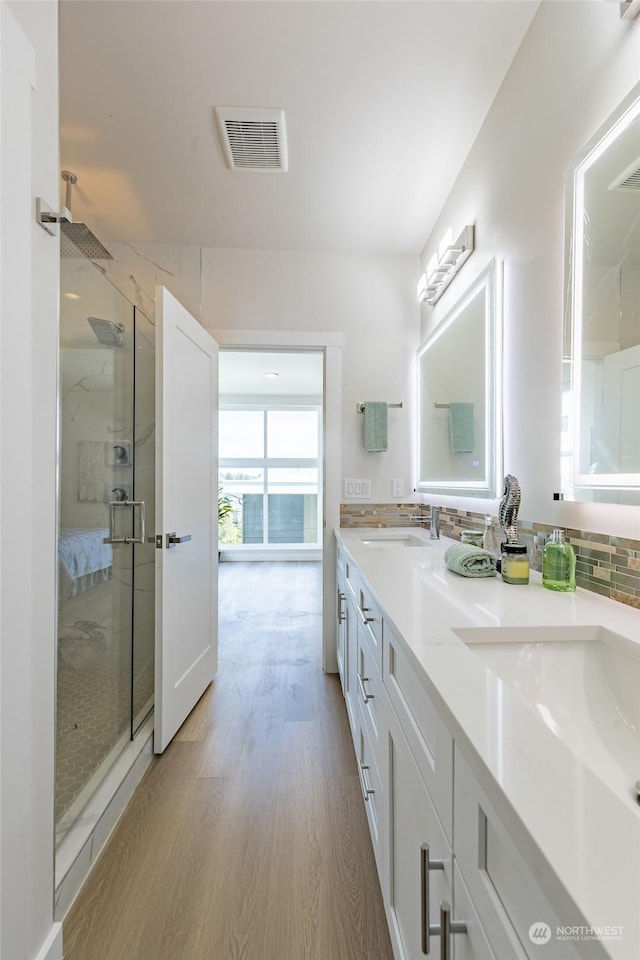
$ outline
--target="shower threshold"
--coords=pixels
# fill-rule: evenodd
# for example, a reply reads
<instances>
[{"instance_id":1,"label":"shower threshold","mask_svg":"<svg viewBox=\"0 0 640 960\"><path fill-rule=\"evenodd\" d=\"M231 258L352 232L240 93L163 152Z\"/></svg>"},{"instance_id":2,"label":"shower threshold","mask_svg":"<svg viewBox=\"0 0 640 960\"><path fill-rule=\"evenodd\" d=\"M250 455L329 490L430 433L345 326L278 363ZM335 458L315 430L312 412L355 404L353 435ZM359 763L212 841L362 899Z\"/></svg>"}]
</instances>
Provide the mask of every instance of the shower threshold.
<instances>
[{"instance_id":1,"label":"shower threshold","mask_svg":"<svg viewBox=\"0 0 640 960\"><path fill-rule=\"evenodd\" d=\"M151 712L132 741L126 732L106 758L61 820L56 829L55 883L55 920L62 920L90 869L100 852L153 757L153 736L154 718Z\"/></svg>"}]
</instances>

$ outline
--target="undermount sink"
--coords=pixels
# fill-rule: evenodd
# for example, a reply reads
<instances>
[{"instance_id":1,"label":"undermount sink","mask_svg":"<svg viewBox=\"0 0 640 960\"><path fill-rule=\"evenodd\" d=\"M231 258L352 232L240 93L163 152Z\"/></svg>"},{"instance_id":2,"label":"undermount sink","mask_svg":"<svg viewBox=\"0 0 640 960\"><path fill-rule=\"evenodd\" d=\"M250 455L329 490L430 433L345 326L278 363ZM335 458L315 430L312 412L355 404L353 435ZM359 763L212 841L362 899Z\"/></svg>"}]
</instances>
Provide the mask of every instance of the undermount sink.
<instances>
[{"instance_id":1,"label":"undermount sink","mask_svg":"<svg viewBox=\"0 0 640 960\"><path fill-rule=\"evenodd\" d=\"M599 776L613 786L630 794L640 775L640 644L600 626L470 628L459 629L454 632L544 723L561 740Z\"/></svg>"},{"instance_id":2,"label":"undermount sink","mask_svg":"<svg viewBox=\"0 0 640 960\"><path fill-rule=\"evenodd\" d=\"M379 548L389 547L423 547L438 541L431 541L409 534L396 534L398 535L378 536L369 536L362 539L362 543L367 546Z\"/></svg>"}]
</instances>

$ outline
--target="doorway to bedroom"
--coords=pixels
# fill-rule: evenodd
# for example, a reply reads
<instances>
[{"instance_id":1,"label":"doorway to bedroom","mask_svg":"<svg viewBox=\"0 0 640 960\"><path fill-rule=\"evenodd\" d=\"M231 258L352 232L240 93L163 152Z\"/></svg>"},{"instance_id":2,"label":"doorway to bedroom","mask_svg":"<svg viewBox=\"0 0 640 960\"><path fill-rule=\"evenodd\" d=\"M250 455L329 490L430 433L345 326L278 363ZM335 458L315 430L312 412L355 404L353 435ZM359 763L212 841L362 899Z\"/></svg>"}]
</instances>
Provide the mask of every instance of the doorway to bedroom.
<instances>
[{"instance_id":1,"label":"doorway to bedroom","mask_svg":"<svg viewBox=\"0 0 640 960\"><path fill-rule=\"evenodd\" d=\"M220 349L219 471L219 545L221 561L321 561L323 532L323 399L324 357L321 351L283 351Z\"/></svg>"},{"instance_id":2,"label":"doorway to bedroom","mask_svg":"<svg viewBox=\"0 0 640 960\"><path fill-rule=\"evenodd\" d=\"M324 351L220 349L219 440L219 672L225 678L263 671L278 679L290 702L295 693L295 685L286 666L292 660L308 669L310 677L321 670L322 652L323 564Z\"/></svg>"}]
</instances>

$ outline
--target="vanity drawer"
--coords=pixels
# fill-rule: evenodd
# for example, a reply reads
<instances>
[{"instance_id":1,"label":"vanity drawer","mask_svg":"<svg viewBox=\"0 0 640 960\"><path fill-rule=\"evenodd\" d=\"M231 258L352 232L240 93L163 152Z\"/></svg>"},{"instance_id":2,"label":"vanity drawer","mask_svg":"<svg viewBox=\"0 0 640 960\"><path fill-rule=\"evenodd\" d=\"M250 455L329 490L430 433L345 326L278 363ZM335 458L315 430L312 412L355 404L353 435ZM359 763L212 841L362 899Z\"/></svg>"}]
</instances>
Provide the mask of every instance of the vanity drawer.
<instances>
[{"instance_id":1,"label":"vanity drawer","mask_svg":"<svg viewBox=\"0 0 640 960\"><path fill-rule=\"evenodd\" d=\"M474 906L459 869L458 864L454 862L453 881L453 899L455 907L451 914L452 920L464 922L466 926L466 933L453 934L451 938L452 949L451 953L455 960L496 960L495 955L488 941L483 927ZM516 960L516 954L510 955L501 955L500 960Z\"/></svg>"},{"instance_id":2,"label":"vanity drawer","mask_svg":"<svg viewBox=\"0 0 640 960\"><path fill-rule=\"evenodd\" d=\"M383 814L383 786L378 767L370 740L362 719L360 717L356 746L356 751L360 784L363 796L378 873L382 885L383 879L383 847L384 837Z\"/></svg>"},{"instance_id":3,"label":"vanity drawer","mask_svg":"<svg viewBox=\"0 0 640 960\"><path fill-rule=\"evenodd\" d=\"M344 579L345 589L355 601L358 596L359 570L349 555L344 553Z\"/></svg>"},{"instance_id":4,"label":"vanity drawer","mask_svg":"<svg viewBox=\"0 0 640 960\"><path fill-rule=\"evenodd\" d=\"M582 957L605 957L598 943L591 942L585 945L573 940L557 940L557 926L584 925L584 920L576 915L558 917L541 889L525 859L526 852L520 850L504 826L501 819L474 775L460 749L455 747L455 781L454 826L456 859L464 881L482 922L487 937L496 956L510 960L538 960L544 950L555 960L578 960ZM543 929L546 924L550 929L549 943L532 941L529 933L537 927ZM586 945L589 952L581 953Z\"/></svg>"},{"instance_id":5,"label":"vanity drawer","mask_svg":"<svg viewBox=\"0 0 640 960\"><path fill-rule=\"evenodd\" d=\"M453 740L424 685L402 647L402 643L389 623L385 620L384 631L384 648L383 681L389 700L397 715L433 801L450 843L452 839L453 806L452 791L453 765Z\"/></svg>"},{"instance_id":6,"label":"vanity drawer","mask_svg":"<svg viewBox=\"0 0 640 960\"><path fill-rule=\"evenodd\" d=\"M358 622L357 671L356 675L359 707L361 716L379 766L382 766L383 734L386 720L385 711L386 694L379 669L375 661L373 653L365 635L365 629L362 624Z\"/></svg>"},{"instance_id":7,"label":"vanity drawer","mask_svg":"<svg viewBox=\"0 0 640 960\"><path fill-rule=\"evenodd\" d=\"M368 644L378 670L382 676L383 660L382 647L383 627L381 610L371 591L364 581L359 582L357 592L357 610L363 630L362 634L364 642Z\"/></svg>"}]
</instances>

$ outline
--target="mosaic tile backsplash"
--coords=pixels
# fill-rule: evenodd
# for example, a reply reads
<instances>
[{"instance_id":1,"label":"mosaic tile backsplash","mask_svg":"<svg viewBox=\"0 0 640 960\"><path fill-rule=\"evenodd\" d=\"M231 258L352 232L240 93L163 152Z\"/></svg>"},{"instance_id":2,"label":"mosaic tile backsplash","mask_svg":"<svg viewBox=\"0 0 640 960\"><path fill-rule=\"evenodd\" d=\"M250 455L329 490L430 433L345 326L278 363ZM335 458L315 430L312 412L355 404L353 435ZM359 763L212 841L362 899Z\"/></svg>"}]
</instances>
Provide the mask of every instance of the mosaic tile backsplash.
<instances>
[{"instance_id":1,"label":"mosaic tile backsplash","mask_svg":"<svg viewBox=\"0 0 640 960\"><path fill-rule=\"evenodd\" d=\"M576 582L578 586L634 607L640 610L640 541L567 528L566 535L576 551ZM409 503L353 504L341 504L341 527L398 527L419 525L408 518L421 512L424 516L424 527L428 526L429 507L424 504ZM440 507L440 533L459 541L463 530L484 529L484 514L444 507ZM518 519L519 540L527 545L532 569L541 571L543 542L551 533L554 526ZM494 529L499 530L497 518L494 518Z\"/></svg>"}]
</instances>

